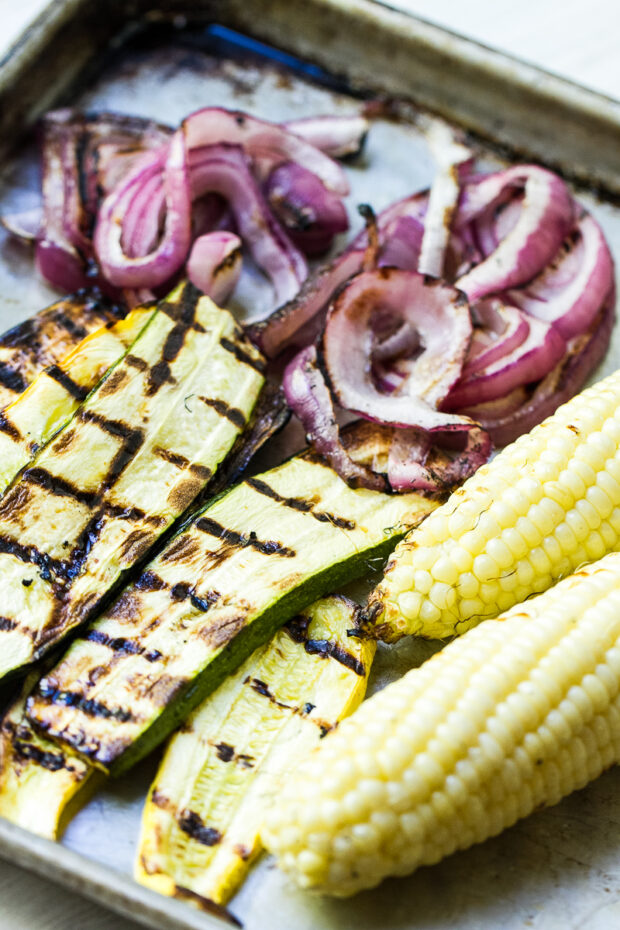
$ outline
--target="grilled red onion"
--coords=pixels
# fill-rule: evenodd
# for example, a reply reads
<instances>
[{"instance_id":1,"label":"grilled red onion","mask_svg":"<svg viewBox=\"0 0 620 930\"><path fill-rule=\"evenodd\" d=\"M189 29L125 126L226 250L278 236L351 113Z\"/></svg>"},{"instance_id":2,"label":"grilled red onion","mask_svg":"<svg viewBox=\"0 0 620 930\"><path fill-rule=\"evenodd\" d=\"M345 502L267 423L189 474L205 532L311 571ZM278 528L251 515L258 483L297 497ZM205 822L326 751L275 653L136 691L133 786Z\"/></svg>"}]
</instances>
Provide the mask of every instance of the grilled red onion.
<instances>
[{"instance_id":1,"label":"grilled red onion","mask_svg":"<svg viewBox=\"0 0 620 930\"><path fill-rule=\"evenodd\" d=\"M463 369L462 378L465 379L507 355L523 343L529 335L529 324L526 316L515 307L504 303L495 297L476 302L471 308L474 325L473 335L465 365Z\"/></svg>"},{"instance_id":2,"label":"grilled red onion","mask_svg":"<svg viewBox=\"0 0 620 930\"><path fill-rule=\"evenodd\" d=\"M216 304L223 305L234 289L240 275L242 259L241 251L242 241L234 234L222 231L215 231L199 237L194 243L186 267L188 278L197 288L211 297Z\"/></svg>"},{"instance_id":3,"label":"grilled red onion","mask_svg":"<svg viewBox=\"0 0 620 930\"><path fill-rule=\"evenodd\" d=\"M142 161L130 176L106 198L100 210L94 238L95 251L104 275L113 285L127 287L152 287L164 283L174 275L183 264L188 253L191 239L191 195L186 143L182 129L173 135L166 157L163 175L163 183L166 206L164 231L156 248L147 254L131 257L124 253L122 245L123 223L134 199L153 168L153 158L146 167Z\"/></svg>"},{"instance_id":4,"label":"grilled red onion","mask_svg":"<svg viewBox=\"0 0 620 930\"><path fill-rule=\"evenodd\" d=\"M317 175L328 189L345 196L349 190L347 178L339 164L297 135L276 124L265 121L239 111L231 111L216 107L208 107L191 114L183 123L189 150L223 144L241 146L257 168L261 179L265 178L280 164L293 161Z\"/></svg>"},{"instance_id":5,"label":"grilled red onion","mask_svg":"<svg viewBox=\"0 0 620 930\"><path fill-rule=\"evenodd\" d=\"M613 285L614 274L612 257L600 227L590 214L582 215L552 262L524 288L511 292L508 296L511 301L530 315L553 325L556 330L566 339L588 329Z\"/></svg>"},{"instance_id":6,"label":"grilled red onion","mask_svg":"<svg viewBox=\"0 0 620 930\"><path fill-rule=\"evenodd\" d=\"M342 445L331 396L322 374L317 366L317 354L314 346L308 346L295 356L287 366L283 378L283 387L288 404L300 419L308 438L318 452L322 454L344 480L353 487L362 486L384 491L386 487L385 480L370 469L353 461Z\"/></svg>"},{"instance_id":7,"label":"grilled red onion","mask_svg":"<svg viewBox=\"0 0 620 930\"><path fill-rule=\"evenodd\" d=\"M569 342L565 356L532 390L520 388L500 400L467 408L463 411L476 420L487 430L496 445L506 445L534 427L582 389L586 382L605 356L615 319L615 292L611 293L588 332L572 338Z\"/></svg>"},{"instance_id":8,"label":"grilled red onion","mask_svg":"<svg viewBox=\"0 0 620 930\"><path fill-rule=\"evenodd\" d=\"M283 225L294 244L308 256L320 255L329 249L336 235L347 230L349 225L347 213L341 198L328 189L314 173L293 162L280 164L269 176L264 187L266 197L274 213Z\"/></svg>"},{"instance_id":9,"label":"grilled red onion","mask_svg":"<svg viewBox=\"0 0 620 930\"><path fill-rule=\"evenodd\" d=\"M306 118L288 121L282 124L287 130L299 136L332 158L345 158L357 156L363 147L369 128L368 119L358 114L353 115L339 116L330 115Z\"/></svg>"},{"instance_id":10,"label":"grilled red onion","mask_svg":"<svg viewBox=\"0 0 620 930\"><path fill-rule=\"evenodd\" d=\"M535 165L523 165L467 182L462 193L455 225L457 230L486 214L505 201L506 195L515 189L523 192L522 208L514 226L491 253L455 283L473 300L523 284L536 275L554 257L571 228L574 216L573 202L565 183L556 175Z\"/></svg>"},{"instance_id":11,"label":"grilled red onion","mask_svg":"<svg viewBox=\"0 0 620 930\"><path fill-rule=\"evenodd\" d=\"M467 302L463 294L453 288L415 272L385 267L374 272L363 272L352 279L340 292L330 308L323 338L324 362L334 394L343 407L367 418L398 426L407 426L430 430L462 430L472 428L470 419L438 411L437 406L447 395L459 377L471 336L471 321ZM372 379L373 348L378 341L377 334L385 335L390 326L394 331L405 322L418 332L423 352L415 358L401 358L396 362L402 381L398 390L389 394L380 391Z\"/></svg>"},{"instance_id":12,"label":"grilled red onion","mask_svg":"<svg viewBox=\"0 0 620 930\"><path fill-rule=\"evenodd\" d=\"M247 160L240 147L231 145L215 145L195 150L190 155L192 197L196 198L208 193L216 193L225 198L234 216L237 230L249 249L256 263L272 281L278 301L290 300L298 291L307 274L307 267L303 257L290 241L271 213L248 166Z\"/></svg>"},{"instance_id":13,"label":"grilled red onion","mask_svg":"<svg viewBox=\"0 0 620 930\"><path fill-rule=\"evenodd\" d=\"M482 428L473 427L466 434L465 448L454 456L432 444L434 438L430 434L412 430L394 430L389 452L387 471L390 486L396 491L405 491L414 489L441 492L463 482L488 461L492 450L491 438Z\"/></svg>"},{"instance_id":14,"label":"grilled red onion","mask_svg":"<svg viewBox=\"0 0 620 930\"><path fill-rule=\"evenodd\" d=\"M33 208L6 215L0 217L0 222L11 235L27 243L35 242L39 236L43 220L42 210L38 207Z\"/></svg>"}]
</instances>

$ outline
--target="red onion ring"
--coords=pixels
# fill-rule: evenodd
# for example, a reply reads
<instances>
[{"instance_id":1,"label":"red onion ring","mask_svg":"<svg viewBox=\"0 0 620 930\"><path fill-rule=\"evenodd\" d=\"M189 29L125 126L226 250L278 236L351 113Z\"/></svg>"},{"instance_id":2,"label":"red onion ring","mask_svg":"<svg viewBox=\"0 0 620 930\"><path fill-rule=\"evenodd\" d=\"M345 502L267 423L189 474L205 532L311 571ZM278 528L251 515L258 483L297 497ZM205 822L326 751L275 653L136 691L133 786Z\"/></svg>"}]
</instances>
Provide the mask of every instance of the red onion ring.
<instances>
[{"instance_id":1,"label":"red onion ring","mask_svg":"<svg viewBox=\"0 0 620 930\"><path fill-rule=\"evenodd\" d=\"M457 231L493 207L512 188L523 189L524 193L522 209L515 225L492 253L458 280L455 284L473 300L517 286L530 280L554 257L571 228L574 215L573 201L564 182L556 175L535 165L523 165L508 169L468 183L463 190L455 223Z\"/></svg>"},{"instance_id":2,"label":"red onion ring","mask_svg":"<svg viewBox=\"0 0 620 930\"><path fill-rule=\"evenodd\" d=\"M508 444L552 414L556 409L580 391L606 354L615 318L615 292L611 293L590 330L571 339L565 356L531 392L521 388L501 400L468 408L462 411L480 422L481 426L488 431L496 445L501 446Z\"/></svg>"},{"instance_id":3,"label":"red onion ring","mask_svg":"<svg viewBox=\"0 0 620 930\"><path fill-rule=\"evenodd\" d=\"M451 287L415 272L385 267L374 272L363 272L349 281L331 305L323 337L323 359L332 389L341 406L366 418L397 426L415 427L430 431L471 429L470 419L436 410L459 377L472 332L469 310L464 295ZM372 379L372 358L377 325L383 325L386 320L407 322L418 332L424 351L415 359L398 360L403 379L398 391L388 395L378 390Z\"/></svg>"},{"instance_id":4,"label":"red onion ring","mask_svg":"<svg viewBox=\"0 0 620 930\"><path fill-rule=\"evenodd\" d=\"M472 316L475 323L471 344L462 374L462 380L467 378L507 355L523 343L529 334L529 324L526 316L516 308L504 303L499 298L489 298L477 302L471 308Z\"/></svg>"},{"instance_id":5,"label":"red onion ring","mask_svg":"<svg viewBox=\"0 0 620 930\"><path fill-rule=\"evenodd\" d=\"M234 289L240 276L242 260L241 241L235 234L223 231L215 231L199 237L193 244L186 267L188 278L199 290L211 297L216 304L223 305Z\"/></svg>"},{"instance_id":6,"label":"red onion ring","mask_svg":"<svg viewBox=\"0 0 620 930\"><path fill-rule=\"evenodd\" d=\"M264 191L271 208L286 230L293 243L308 256L319 255L329 249L336 235L347 230L349 226L347 213L341 198L329 190L314 173L293 162L280 164L270 175L264 185Z\"/></svg>"},{"instance_id":7,"label":"red onion ring","mask_svg":"<svg viewBox=\"0 0 620 930\"><path fill-rule=\"evenodd\" d=\"M279 125L262 120L239 111L230 111L217 107L207 107L192 114L184 120L183 125L189 150L223 144L241 146L257 167L262 181L281 163L293 161L317 175L328 189L344 196L350 191L345 173L339 164L302 138Z\"/></svg>"},{"instance_id":8,"label":"red onion ring","mask_svg":"<svg viewBox=\"0 0 620 930\"><path fill-rule=\"evenodd\" d=\"M156 248L146 255L131 257L125 254L122 247L123 221L137 190L144 182L149 170L142 162L130 176L104 200L100 210L94 238L95 251L104 275L113 285L134 288L156 286L165 282L175 274L185 261L191 241L191 204L189 170L184 132L180 130L173 135L166 157L163 182L166 205L164 232Z\"/></svg>"},{"instance_id":9,"label":"red onion ring","mask_svg":"<svg viewBox=\"0 0 620 930\"><path fill-rule=\"evenodd\" d=\"M386 481L369 468L353 461L342 445L331 396L321 372L317 367L317 355L315 346L308 346L296 355L286 367L283 377L283 388L288 404L300 419L308 438L318 453L322 455L343 479L352 487L367 487L377 490L386 490Z\"/></svg>"},{"instance_id":10,"label":"red onion ring","mask_svg":"<svg viewBox=\"0 0 620 930\"><path fill-rule=\"evenodd\" d=\"M433 445L429 434L410 430L394 430L389 452L387 471L390 486L397 491L420 490L435 492L443 492L464 481L477 471L489 458L492 451L492 444L488 433L475 426L466 433L466 443L462 451L452 458Z\"/></svg>"},{"instance_id":11,"label":"red onion ring","mask_svg":"<svg viewBox=\"0 0 620 930\"><path fill-rule=\"evenodd\" d=\"M246 158L239 146L215 145L193 150L190 157L190 169L192 197L197 198L209 193L217 193L226 199L234 215L238 232L248 247L256 263L272 281L278 301L290 300L298 291L307 274L307 267L303 257L290 241L271 213L254 178L250 172Z\"/></svg>"},{"instance_id":12,"label":"red onion ring","mask_svg":"<svg viewBox=\"0 0 620 930\"><path fill-rule=\"evenodd\" d=\"M586 213L581 216L571 234L565 241L552 262L524 288L510 292L507 298L533 317L552 324L564 338L568 339L589 328L614 282L613 260L600 226L592 216Z\"/></svg>"},{"instance_id":13,"label":"red onion ring","mask_svg":"<svg viewBox=\"0 0 620 930\"><path fill-rule=\"evenodd\" d=\"M363 147L369 128L368 120L360 114L338 116L330 115L298 119L285 122L281 125L290 132L302 137L306 141L331 157L342 159L357 156Z\"/></svg>"}]
</instances>

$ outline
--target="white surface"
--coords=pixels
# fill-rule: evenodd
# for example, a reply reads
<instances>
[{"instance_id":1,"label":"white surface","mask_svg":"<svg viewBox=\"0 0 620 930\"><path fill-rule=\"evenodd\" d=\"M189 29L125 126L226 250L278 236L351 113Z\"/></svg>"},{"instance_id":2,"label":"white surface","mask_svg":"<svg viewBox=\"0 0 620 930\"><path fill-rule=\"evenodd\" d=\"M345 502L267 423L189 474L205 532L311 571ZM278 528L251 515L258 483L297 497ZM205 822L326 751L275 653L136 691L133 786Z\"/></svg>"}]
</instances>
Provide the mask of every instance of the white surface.
<instances>
[{"instance_id":1,"label":"white surface","mask_svg":"<svg viewBox=\"0 0 620 930\"><path fill-rule=\"evenodd\" d=\"M540 0L516 3L508 0L405 0L392 0L392 5L409 10L446 27L513 54L615 97L620 97L620 57L617 52L620 35L620 5L617 0L589 0L588 5L581 0ZM0 930L112 930L132 930L136 925L9 865L0 864ZM45 0L0 0L0 56L23 27L45 4ZM587 925L592 930L608 930L619 925L618 904L597 911L595 920ZM415 918L413 914L402 927L414 925Z\"/></svg>"}]
</instances>

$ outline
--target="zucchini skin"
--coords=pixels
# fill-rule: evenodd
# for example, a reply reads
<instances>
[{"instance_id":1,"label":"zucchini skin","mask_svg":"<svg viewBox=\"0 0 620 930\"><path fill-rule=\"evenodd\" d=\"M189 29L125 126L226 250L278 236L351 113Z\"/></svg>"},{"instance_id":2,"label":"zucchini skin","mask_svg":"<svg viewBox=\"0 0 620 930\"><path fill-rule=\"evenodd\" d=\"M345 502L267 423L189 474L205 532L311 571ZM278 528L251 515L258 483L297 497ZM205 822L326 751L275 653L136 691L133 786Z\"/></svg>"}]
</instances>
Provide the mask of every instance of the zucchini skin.
<instances>
[{"instance_id":1,"label":"zucchini skin","mask_svg":"<svg viewBox=\"0 0 620 930\"><path fill-rule=\"evenodd\" d=\"M336 473L312 453L305 452L257 478L250 478L205 506L90 629L73 643L64 658L42 681L28 703L28 714L40 731L72 747L86 759L114 775L128 769L161 742L231 672L287 620L322 595L368 572L368 560L385 559L398 540L437 505L419 494L392 495L348 487ZM303 488L304 498L294 497Z\"/></svg>"},{"instance_id":2,"label":"zucchini skin","mask_svg":"<svg viewBox=\"0 0 620 930\"><path fill-rule=\"evenodd\" d=\"M239 887L262 848L259 837L262 820L271 806L276 805L281 781L341 719L354 711L364 697L376 645L374 640L348 637L347 631L356 626L358 607L344 597L329 597L318 601L280 630L270 642L255 651L188 719L168 746L145 805L135 868L135 879L159 892L176 898L179 889L192 891L196 904L205 898L224 906Z\"/></svg>"},{"instance_id":3,"label":"zucchini skin","mask_svg":"<svg viewBox=\"0 0 620 930\"><path fill-rule=\"evenodd\" d=\"M103 326L113 324L125 316L124 310L96 293L79 292L62 299L15 326L0 336L0 410L17 398L44 368L58 363L88 335Z\"/></svg>"},{"instance_id":4,"label":"zucchini skin","mask_svg":"<svg viewBox=\"0 0 620 930\"><path fill-rule=\"evenodd\" d=\"M153 313L136 340L64 426L17 478L0 502L0 679L37 660L71 630L98 613L125 573L145 558L150 549L204 488L245 425L263 385L262 357L249 343L231 316L189 285L181 285Z\"/></svg>"}]
</instances>

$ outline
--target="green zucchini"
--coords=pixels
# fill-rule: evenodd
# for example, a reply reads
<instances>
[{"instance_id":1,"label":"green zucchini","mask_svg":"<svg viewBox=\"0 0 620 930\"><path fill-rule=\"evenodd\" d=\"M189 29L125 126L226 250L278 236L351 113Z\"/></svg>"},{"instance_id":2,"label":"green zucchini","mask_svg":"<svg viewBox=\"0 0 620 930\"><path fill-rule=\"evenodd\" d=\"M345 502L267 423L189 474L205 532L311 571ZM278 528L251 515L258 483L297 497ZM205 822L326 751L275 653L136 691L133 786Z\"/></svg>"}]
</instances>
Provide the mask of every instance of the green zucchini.
<instances>
[{"instance_id":1,"label":"green zucchini","mask_svg":"<svg viewBox=\"0 0 620 930\"><path fill-rule=\"evenodd\" d=\"M153 312L138 337L57 434L47 443L7 490L0 503L0 679L38 659L71 630L98 614L125 572L142 560L161 536L201 492L247 422L263 385L263 360L228 313L188 285L182 285Z\"/></svg>"},{"instance_id":2,"label":"green zucchini","mask_svg":"<svg viewBox=\"0 0 620 930\"><path fill-rule=\"evenodd\" d=\"M58 363L90 333L121 318L123 314L119 308L99 295L80 292L60 300L17 325L0 336L0 410L17 398L44 368Z\"/></svg>"},{"instance_id":3,"label":"green zucchini","mask_svg":"<svg viewBox=\"0 0 620 930\"><path fill-rule=\"evenodd\" d=\"M27 705L30 718L44 734L62 740L94 764L115 775L131 766L161 741L256 648L266 642L285 621L325 593L367 572L369 559L386 557L400 538L437 504L417 493L394 495L350 487L323 461L307 450L259 477L250 478L206 505L91 627L73 643L60 663L43 679Z\"/></svg>"}]
</instances>

